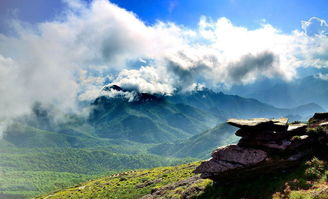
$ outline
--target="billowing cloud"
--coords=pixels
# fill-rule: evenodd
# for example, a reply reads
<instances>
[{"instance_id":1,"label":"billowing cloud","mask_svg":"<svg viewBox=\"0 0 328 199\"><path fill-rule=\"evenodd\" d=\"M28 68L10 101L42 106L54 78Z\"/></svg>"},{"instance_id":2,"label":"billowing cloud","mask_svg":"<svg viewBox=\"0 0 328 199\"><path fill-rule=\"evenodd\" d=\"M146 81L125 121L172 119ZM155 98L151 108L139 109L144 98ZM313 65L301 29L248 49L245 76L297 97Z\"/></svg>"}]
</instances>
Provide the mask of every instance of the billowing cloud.
<instances>
[{"instance_id":1,"label":"billowing cloud","mask_svg":"<svg viewBox=\"0 0 328 199\"><path fill-rule=\"evenodd\" d=\"M328 67L328 53L327 24L323 19L312 18L308 21L302 22L302 30L296 30L290 33L284 33L269 24L261 24L257 29L235 26L228 18L220 18L215 21L202 16L196 29L190 29L173 23L161 22L151 25L147 25L134 14L123 9L105 0L95 0L88 4L77 0L67 0L67 9L53 20L37 24L29 24L18 21L12 20L13 35L0 35L0 105L1 111L0 118L13 117L24 113L28 113L32 105L37 101L47 104L56 104L59 109L66 110L74 110L79 100L91 100L100 95L115 96L118 91L105 91L101 89L107 84L116 84L124 88L143 92L170 95L176 92L187 91L198 87L199 83L203 83L207 86L242 84L252 83L261 77L273 77L291 81L297 76L297 67Z\"/></svg>"},{"instance_id":2,"label":"billowing cloud","mask_svg":"<svg viewBox=\"0 0 328 199\"><path fill-rule=\"evenodd\" d=\"M229 70L227 70L227 77L230 78L230 81L235 82L243 82L254 81L258 74L260 74L265 75L270 77L278 75L282 75L284 74L279 74L280 72L279 70L275 71L275 64L279 64L276 56L272 53L267 52L263 52L263 53L256 55L246 55L239 60L239 61L235 63L231 63L228 67L229 67Z\"/></svg>"},{"instance_id":3,"label":"billowing cloud","mask_svg":"<svg viewBox=\"0 0 328 199\"><path fill-rule=\"evenodd\" d=\"M317 17L313 17L306 21L302 21L302 28L306 34L310 36L321 35L328 35L328 25L326 21Z\"/></svg>"}]
</instances>

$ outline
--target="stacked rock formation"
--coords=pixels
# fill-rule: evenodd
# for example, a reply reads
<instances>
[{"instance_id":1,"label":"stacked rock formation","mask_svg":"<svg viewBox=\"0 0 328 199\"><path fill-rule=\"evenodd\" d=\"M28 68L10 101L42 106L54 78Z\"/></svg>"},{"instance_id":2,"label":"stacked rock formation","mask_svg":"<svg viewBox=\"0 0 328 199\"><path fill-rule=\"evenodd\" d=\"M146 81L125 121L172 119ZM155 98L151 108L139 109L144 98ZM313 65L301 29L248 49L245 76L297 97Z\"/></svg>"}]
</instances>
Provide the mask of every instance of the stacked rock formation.
<instances>
[{"instance_id":1,"label":"stacked rock formation","mask_svg":"<svg viewBox=\"0 0 328 199\"><path fill-rule=\"evenodd\" d=\"M234 180L239 180L244 177L247 178L269 173L275 172L278 170L282 171L297 164L301 159L309 153L310 148L311 138L306 133L307 124L301 123L292 124L288 125L288 119L286 118L274 119L256 118L248 120L236 119L230 119L227 123L236 127L241 128L234 133L241 138L238 144L217 148L212 154L212 158L206 161L202 162L200 166L195 169L194 173L200 173L202 178L209 178L215 181L226 182L230 182Z\"/></svg>"}]
</instances>

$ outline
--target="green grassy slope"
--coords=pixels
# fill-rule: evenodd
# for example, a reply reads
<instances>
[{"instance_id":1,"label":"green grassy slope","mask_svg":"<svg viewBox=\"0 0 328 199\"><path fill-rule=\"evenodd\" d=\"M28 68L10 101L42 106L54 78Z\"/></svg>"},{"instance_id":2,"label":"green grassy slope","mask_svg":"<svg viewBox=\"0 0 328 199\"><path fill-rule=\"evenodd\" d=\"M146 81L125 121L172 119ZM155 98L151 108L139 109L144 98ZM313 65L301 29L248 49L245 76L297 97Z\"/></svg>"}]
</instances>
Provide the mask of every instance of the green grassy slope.
<instances>
[{"instance_id":1,"label":"green grassy slope","mask_svg":"<svg viewBox=\"0 0 328 199\"><path fill-rule=\"evenodd\" d=\"M121 174L117 176L116 175L103 178L96 180L83 183L71 188L65 190L52 193L49 198L57 199L68 198L106 198L117 199L126 198L124 199L133 198L138 198L150 193L151 190L161 187L168 184L192 177L194 175L192 172L199 163L194 163L172 167L163 167L146 170L135 171ZM43 196L38 198L44 198Z\"/></svg>"},{"instance_id":2,"label":"green grassy slope","mask_svg":"<svg viewBox=\"0 0 328 199\"><path fill-rule=\"evenodd\" d=\"M188 198L209 198L222 199L245 198L285 198L298 199L300 198L319 199L327 198L328 190L327 177L328 173L327 168L327 162L313 159L315 163L305 163L298 167L285 173L276 174L273 176L256 176L248 181L234 184L225 185L215 184L210 180L199 179L192 172L200 162L197 162L171 167L162 167L146 170L141 170L128 172L82 183L73 187L55 192L37 198L42 198L55 199L71 198L96 199L108 198L115 199L133 199L141 197L151 193L158 193L157 198L169 198L173 199ZM314 179L312 173L318 173ZM326 168L319 171L318 168Z\"/></svg>"}]
</instances>

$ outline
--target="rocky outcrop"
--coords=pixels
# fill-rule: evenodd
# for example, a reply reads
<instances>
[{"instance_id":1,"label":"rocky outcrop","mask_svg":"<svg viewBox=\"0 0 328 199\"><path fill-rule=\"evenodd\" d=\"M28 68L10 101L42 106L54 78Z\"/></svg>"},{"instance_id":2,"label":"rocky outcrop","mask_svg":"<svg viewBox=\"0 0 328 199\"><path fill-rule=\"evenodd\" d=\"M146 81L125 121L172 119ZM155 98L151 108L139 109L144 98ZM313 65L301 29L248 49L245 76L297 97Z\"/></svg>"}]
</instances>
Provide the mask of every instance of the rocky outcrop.
<instances>
[{"instance_id":1,"label":"rocky outcrop","mask_svg":"<svg viewBox=\"0 0 328 199\"><path fill-rule=\"evenodd\" d=\"M241 128L234 133L241 138L237 144L221 147L213 151L211 159L202 162L200 166L195 169L194 173L200 173L202 178L209 178L213 180L226 183L240 180L242 178L257 177L255 176L272 173L286 169L296 165L304 158L311 153L313 140L313 136L307 134L307 129L308 125L304 123L298 123L288 124L288 118L273 119L261 118L256 118L247 120L243 119L229 119L227 123L236 127ZM328 114L316 114L316 120L324 120L328 119Z\"/></svg>"},{"instance_id":2,"label":"rocky outcrop","mask_svg":"<svg viewBox=\"0 0 328 199\"><path fill-rule=\"evenodd\" d=\"M170 184L167 185L160 188L155 188L151 190L151 193L144 196L139 199L157 199L170 198L174 198L169 196L169 192L179 194L181 199L187 199L198 198L197 196L199 192L204 191L206 187L201 186L197 186L197 184L202 182L204 180L197 176L193 176L193 177L183 180ZM178 197L173 197L176 198Z\"/></svg>"},{"instance_id":3,"label":"rocky outcrop","mask_svg":"<svg viewBox=\"0 0 328 199\"><path fill-rule=\"evenodd\" d=\"M309 119L309 126L311 127L315 127L321 124L321 123L325 123L328 122L328 112L324 112L320 113L315 113L313 117Z\"/></svg>"}]
</instances>

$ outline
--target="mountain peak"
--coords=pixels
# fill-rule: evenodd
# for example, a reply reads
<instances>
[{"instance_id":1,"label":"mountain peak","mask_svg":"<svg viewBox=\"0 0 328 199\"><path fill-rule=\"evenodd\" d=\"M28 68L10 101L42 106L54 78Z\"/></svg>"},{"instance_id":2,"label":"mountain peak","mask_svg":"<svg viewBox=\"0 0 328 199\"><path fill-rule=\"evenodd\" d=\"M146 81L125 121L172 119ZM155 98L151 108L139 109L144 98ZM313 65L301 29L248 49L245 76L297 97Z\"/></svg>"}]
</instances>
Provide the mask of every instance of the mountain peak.
<instances>
[{"instance_id":1,"label":"mountain peak","mask_svg":"<svg viewBox=\"0 0 328 199\"><path fill-rule=\"evenodd\" d=\"M105 87L106 91L107 90L113 89L119 91L123 91L123 90L120 86L116 85L111 85L113 86Z\"/></svg>"}]
</instances>

